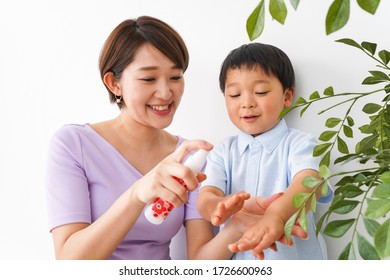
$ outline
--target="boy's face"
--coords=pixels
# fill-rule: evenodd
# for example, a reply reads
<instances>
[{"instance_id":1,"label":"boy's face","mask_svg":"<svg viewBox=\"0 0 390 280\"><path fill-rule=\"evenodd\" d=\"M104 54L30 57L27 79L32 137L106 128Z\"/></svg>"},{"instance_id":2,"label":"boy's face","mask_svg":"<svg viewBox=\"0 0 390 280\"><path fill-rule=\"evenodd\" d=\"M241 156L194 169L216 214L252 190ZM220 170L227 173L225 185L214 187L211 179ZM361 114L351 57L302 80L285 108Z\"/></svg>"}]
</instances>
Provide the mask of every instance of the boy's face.
<instances>
[{"instance_id":1,"label":"boy's face","mask_svg":"<svg viewBox=\"0 0 390 280\"><path fill-rule=\"evenodd\" d=\"M278 122L281 111L286 107L291 106L294 96L294 88L287 89L283 93L283 88L278 78L272 75L266 75L260 67L254 67L251 71L245 68L239 69L229 69L226 76L225 93L225 99L228 113L233 124L241 130L253 136L257 136L273 128Z\"/></svg>"}]
</instances>

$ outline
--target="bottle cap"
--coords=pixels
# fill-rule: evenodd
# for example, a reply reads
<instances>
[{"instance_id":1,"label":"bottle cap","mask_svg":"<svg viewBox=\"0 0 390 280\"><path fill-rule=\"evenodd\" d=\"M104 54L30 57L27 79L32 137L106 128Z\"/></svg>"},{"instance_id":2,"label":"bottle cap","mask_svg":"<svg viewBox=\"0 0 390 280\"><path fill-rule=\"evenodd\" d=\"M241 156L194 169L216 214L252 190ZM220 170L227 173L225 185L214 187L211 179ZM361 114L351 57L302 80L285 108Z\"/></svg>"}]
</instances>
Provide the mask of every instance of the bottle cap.
<instances>
[{"instance_id":1,"label":"bottle cap","mask_svg":"<svg viewBox=\"0 0 390 280\"><path fill-rule=\"evenodd\" d=\"M192 170L194 174L196 174L201 171L201 170L205 164L207 158L208 152L208 151L201 149L199 149L188 156L185 160L183 164L184 165L188 167Z\"/></svg>"}]
</instances>

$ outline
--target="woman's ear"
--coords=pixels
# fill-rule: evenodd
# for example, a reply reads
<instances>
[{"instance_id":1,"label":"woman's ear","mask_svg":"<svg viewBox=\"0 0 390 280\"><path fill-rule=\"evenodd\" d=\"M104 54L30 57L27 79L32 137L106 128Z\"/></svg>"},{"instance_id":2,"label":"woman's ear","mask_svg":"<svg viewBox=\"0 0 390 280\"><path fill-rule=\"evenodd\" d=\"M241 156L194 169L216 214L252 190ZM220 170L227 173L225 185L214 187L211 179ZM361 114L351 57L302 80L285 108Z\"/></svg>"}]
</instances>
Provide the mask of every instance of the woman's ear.
<instances>
[{"instance_id":1,"label":"woman's ear","mask_svg":"<svg viewBox=\"0 0 390 280\"><path fill-rule=\"evenodd\" d=\"M286 107L290 107L292 104L294 99L295 93L295 88L293 87L286 89L284 95L284 106Z\"/></svg>"},{"instance_id":2,"label":"woman's ear","mask_svg":"<svg viewBox=\"0 0 390 280\"><path fill-rule=\"evenodd\" d=\"M121 96L121 92L120 87L118 81L112 72L108 72L104 75L103 80L104 83L110 91L117 96Z\"/></svg>"}]
</instances>

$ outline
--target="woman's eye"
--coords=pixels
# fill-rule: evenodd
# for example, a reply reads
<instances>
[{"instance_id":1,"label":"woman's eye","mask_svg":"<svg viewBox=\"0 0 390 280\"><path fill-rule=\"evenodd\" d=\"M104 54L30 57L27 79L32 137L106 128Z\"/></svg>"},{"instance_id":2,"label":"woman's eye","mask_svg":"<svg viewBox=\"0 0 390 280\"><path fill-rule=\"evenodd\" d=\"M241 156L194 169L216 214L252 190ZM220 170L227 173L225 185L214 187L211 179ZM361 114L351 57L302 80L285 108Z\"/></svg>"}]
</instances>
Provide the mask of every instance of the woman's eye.
<instances>
[{"instance_id":1,"label":"woman's eye","mask_svg":"<svg viewBox=\"0 0 390 280\"><path fill-rule=\"evenodd\" d=\"M139 80L146 82L152 82L156 79L152 78L142 78Z\"/></svg>"}]
</instances>

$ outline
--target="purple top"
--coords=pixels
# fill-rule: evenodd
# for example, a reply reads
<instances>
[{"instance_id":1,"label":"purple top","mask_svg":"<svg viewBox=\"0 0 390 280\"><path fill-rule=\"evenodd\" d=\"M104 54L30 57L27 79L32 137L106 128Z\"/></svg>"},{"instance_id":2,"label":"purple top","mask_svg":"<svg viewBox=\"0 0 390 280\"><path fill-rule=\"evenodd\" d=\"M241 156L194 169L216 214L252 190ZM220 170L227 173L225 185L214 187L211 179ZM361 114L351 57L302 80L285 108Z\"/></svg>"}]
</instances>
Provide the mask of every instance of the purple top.
<instances>
[{"instance_id":1,"label":"purple top","mask_svg":"<svg viewBox=\"0 0 390 280\"><path fill-rule=\"evenodd\" d=\"M72 223L92 223L104 213L134 182L143 176L110 144L88 125L73 125L66 125L56 132L52 140L50 148L47 169L47 196L49 229ZM174 209L163 223L159 225L154 225L147 221L142 213L132 228L110 258L111 259L170 259L169 245L171 240L179 230L185 220L201 218L196 207L196 202L198 195L198 190L189 194L189 200L184 206ZM183 138L179 137L178 146L183 142Z\"/></svg>"}]
</instances>

